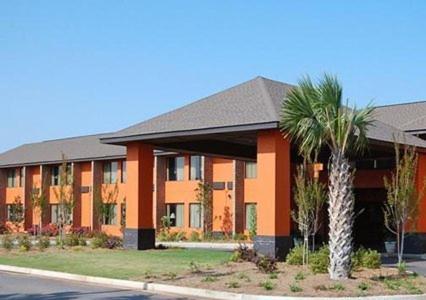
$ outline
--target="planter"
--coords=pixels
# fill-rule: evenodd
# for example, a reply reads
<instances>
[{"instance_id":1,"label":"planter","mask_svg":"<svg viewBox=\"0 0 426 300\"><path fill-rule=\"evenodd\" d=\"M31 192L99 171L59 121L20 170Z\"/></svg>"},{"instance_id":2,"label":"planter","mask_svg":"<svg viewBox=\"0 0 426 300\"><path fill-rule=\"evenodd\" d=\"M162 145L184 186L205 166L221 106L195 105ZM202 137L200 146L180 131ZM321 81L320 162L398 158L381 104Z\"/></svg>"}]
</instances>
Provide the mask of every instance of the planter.
<instances>
[{"instance_id":1,"label":"planter","mask_svg":"<svg viewBox=\"0 0 426 300\"><path fill-rule=\"evenodd\" d=\"M396 241L385 241L385 247L386 253L391 254L395 253L396 251Z\"/></svg>"}]
</instances>

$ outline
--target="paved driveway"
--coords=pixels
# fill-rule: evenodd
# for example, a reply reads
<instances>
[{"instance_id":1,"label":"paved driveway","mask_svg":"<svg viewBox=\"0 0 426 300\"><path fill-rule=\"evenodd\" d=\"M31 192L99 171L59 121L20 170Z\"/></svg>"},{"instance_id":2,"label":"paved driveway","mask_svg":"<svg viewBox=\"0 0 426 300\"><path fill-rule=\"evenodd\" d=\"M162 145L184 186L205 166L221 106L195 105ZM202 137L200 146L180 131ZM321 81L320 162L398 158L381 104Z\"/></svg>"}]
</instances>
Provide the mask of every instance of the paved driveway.
<instances>
[{"instance_id":1,"label":"paved driveway","mask_svg":"<svg viewBox=\"0 0 426 300\"><path fill-rule=\"evenodd\" d=\"M408 270L413 271L419 274L420 275L426 276L426 260L410 258L405 258L406 263L407 267ZM389 266L395 266L397 262L397 258L383 258L383 264Z\"/></svg>"},{"instance_id":2,"label":"paved driveway","mask_svg":"<svg viewBox=\"0 0 426 300\"><path fill-rule=\"evenodd\" d=\"M147 300L155 300L190 299L190 298L167 295L156 295L134 291L126 289L119 289L96 285L84 284L71 281L58 280L34 276L17 274L13 273L0 272L0 299L15 300L21 299L36 300L40 299L47 300L53 300L60 299L64 300L79 299L93 299L134 300L138 299Z\"/></svg>"}]
</instances>

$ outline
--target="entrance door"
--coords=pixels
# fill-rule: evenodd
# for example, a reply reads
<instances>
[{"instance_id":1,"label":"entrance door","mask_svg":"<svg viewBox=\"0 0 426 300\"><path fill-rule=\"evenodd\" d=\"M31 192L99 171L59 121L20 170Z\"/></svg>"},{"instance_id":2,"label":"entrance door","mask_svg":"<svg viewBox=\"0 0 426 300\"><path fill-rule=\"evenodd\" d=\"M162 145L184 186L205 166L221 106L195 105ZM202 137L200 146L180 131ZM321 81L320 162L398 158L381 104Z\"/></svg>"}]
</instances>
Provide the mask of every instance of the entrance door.
<instances>
[{"instance_id":1,"label":"entrance door","mask_svg":"<svg viewBox=\"0 0 426 300\"><path fill-rule=\"evenodd\" d=\"M357 215L355 220L354 229L354 238L355 246L362 246L380 251L384 251L384 238L386 231L384 224L383 205L386 198L386 190L378 188L376 189L355 189L355 211Z\"/></svg>"}]
</instances>

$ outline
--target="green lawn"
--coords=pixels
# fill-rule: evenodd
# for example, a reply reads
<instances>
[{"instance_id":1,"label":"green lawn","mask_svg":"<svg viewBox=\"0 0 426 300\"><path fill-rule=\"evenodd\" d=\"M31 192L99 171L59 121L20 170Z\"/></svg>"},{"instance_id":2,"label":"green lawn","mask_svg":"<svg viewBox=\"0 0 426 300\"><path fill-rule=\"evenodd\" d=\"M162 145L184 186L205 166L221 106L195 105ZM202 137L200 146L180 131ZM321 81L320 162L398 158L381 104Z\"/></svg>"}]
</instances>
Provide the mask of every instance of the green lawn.
<instances>
[{"instance_id":1,"label":"green lawn","mask_svg":"<svg viewBox=\"0 0 426 300\"><path fill-rule=\"evenodd\" d=\"M0 264L34 268L95 276L123 279L138 279L143 280L144 275L147 272L154 274L162 274L170 272L179 273L183 271L189 270L191 261L202 267L212 267L223 263L229 259L230 254L226 252L206 250L186 249L148 250L144 251L124 250L90 249L89 247L69 250L50 249L43 252L36 251L22 252L16 250L11 252L2 252L0 255Z\"/></svg>"}]
</instances>

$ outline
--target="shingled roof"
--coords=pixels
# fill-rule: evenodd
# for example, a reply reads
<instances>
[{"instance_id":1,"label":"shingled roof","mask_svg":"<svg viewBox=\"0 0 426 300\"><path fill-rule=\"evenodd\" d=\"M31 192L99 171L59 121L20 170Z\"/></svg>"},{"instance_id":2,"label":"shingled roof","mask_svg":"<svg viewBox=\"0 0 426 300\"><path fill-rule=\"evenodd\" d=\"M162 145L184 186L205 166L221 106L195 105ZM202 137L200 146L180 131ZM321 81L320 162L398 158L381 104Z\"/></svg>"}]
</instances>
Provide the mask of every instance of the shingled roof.
<instances>
[{"instance_id":1,"label":"shingled roof","mask_svg":"<svg viewBox=\"0 0 426 300\"><path fill-rule=\"evenodd\" d=\"M382 106L376 107L376 118L401 130L413 132L420 131L426 132L426 101L419 101L421 102L416 102L400 104Z\"/></svg>"},{"instance_id":2,"label":"shingled roof","mask_svg":"<svg viewBox=\"0 0 426 300\"><path fill-rule=\"evenodd\" d=\"M194 131L208 129L227 130L232 127L241 126L265 124L272 124L274 128L280 120L279 116L281 103L287 93L292 87L292 85L260 77L255 78L177 109L129 127L103 138L104 142L113 142L122 141L134 137L140 139L150 138L154 135L163 134L176 134L180 132L185 135L189 131Z\"/></svg>"},{"instance_id":3,"label":"shingled roof","mask_svg":"<svg viewBox=\"0 0 426 300\"><path fill-rule=\"evenodd\" d=\"M192 134L198 131L215 130L214 133L229 131L240 126L257 125L267 125L271 128L278 128L281 104L287 93L294 86L262 77L257 77L248 81L197 101L180 108L134 125L102 138L101 141L107 143L122 143L133 140L148 140L154 138ZM426 148L426 142L419 138L401 131L389 120L378 119L369 129L367 133L368 138L379 141L394 143L394 138L399 142Z\"/></svg>"},{"instance_id":4,"label":"shingled roof","mask_svg":"<svg viewBox=\"0 0 426 300\"><path fill-rule=\"evenodd\" d=\"M92 135L52 140L35 143L25 144L0 154L0 167L28 165L57 163L62 160L63 153L69 161L91 160L126 157L126 148L122 146L103 144L98 139L106 135L104 134Z\"/></svg>"}]
</instances>

